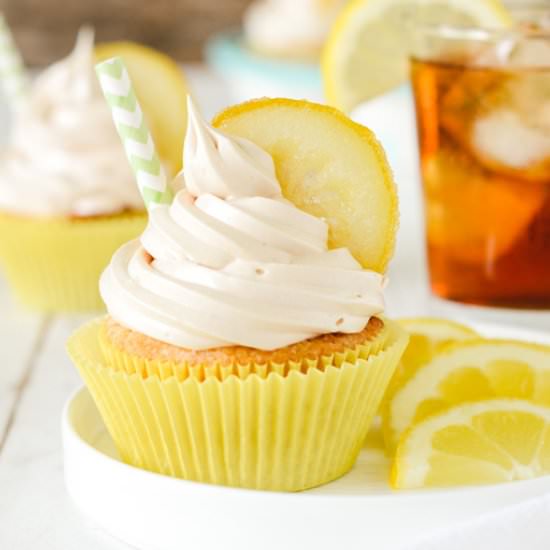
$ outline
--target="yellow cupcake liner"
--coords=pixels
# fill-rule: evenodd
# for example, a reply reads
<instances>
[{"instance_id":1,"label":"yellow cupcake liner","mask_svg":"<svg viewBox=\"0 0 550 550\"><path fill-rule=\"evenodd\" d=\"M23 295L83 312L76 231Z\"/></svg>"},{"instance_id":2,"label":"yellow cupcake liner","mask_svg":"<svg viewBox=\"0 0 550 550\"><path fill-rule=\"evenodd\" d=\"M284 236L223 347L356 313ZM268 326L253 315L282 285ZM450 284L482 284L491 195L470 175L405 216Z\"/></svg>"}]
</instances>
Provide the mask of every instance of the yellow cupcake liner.
<instances>
[{"instance_id":1,"label":"yellow cupcake liner","mask_svg":"<svg viewBox=\"0 0 550 550\"><path fill-rule=\"evenodd\" d=\"M11 287L21 302L31 309L47 312L74 311L91 311L104 309L98 288L99 276L110 260L113 253L124 243L140 235L146 226L147 217L146 213L131 213L100 217L77 219L65 218L39 219L0 213L0 264Z\"/></svg>"},{"instance_id":2,"label":"yellow cupcake liner","mask_svg":"<svg viewBox=\"0 0 550 550\"><path fill-rule=\"evenodd\" d=\"M68 341L69 354L81 373L124 462L152 471L189 480L263 490L300 491L329 482L345 474L353 466L389 381L408 341L408 335L396 324L387 320L383 333L367 346L372 352L367 356L349 349L340 365L328 358L306 372L290 369L285 373L271 372L262 377L263 365L254 372L233 372L220 379L219 372L204 370L204 376L187 376L182 379L170 374L168 364L159 362L156 370L150 365L150 372L128 370L127 358L114 352L107 360L98 342L103 320L96 320L78 330Z\"/></svg>"},{"instance_id":3,"label":"yellow cupcake liner","mask_svg":"<svg viewBox=\"0 0 550 550\"><path fill-rule=\"evenodd\" d=\"M131 354L117 347L110 340L105 329L106 325L102 322L98 332L99 344L106 364L113 369L130 375L137 374L143 377L157 376L162 380L174 376L180 381L190 378L194 378L200 381L210 377L216 377L221 380L233 375L243 379L250 375L255 374L262 378L266 378L269 374L274 373L285 376L294 371L304 373L313 368L322 370L331 365L338 367L344 363L355 363L358 359L377 354L384 347L391 332L391 328L385 325L380 334L371 341L365 341L354 349L349 349L330 355L322 356L316 359L305 357L300 361L289 360L285 362L253 363L206 363L202 364L196 363L189 364L164 360L150 360L146 358Z\"/></svg>"}]
</instances>

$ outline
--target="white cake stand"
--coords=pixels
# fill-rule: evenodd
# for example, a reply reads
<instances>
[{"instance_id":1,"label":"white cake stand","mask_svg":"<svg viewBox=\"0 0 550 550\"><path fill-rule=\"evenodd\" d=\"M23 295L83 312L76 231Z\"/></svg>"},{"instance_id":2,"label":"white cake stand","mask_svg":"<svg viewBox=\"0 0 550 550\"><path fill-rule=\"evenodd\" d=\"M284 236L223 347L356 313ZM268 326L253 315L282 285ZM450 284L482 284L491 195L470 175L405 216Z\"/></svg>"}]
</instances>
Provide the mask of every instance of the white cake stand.
<instances>
[{"instance_id":1,"label":"white cake stand","mask_svg":"<svg viewBox=\"0 0 550 550\"><path fill-rule=\"evenodd\" d=\"M387 486L388 464L375 433L370 436L354 469L340 480L308 492L291 494L243 490L179 480L134 468L121 462L88 391L82 388L70 398L63 413L63 432L66 484L69 493L83 514L116 538L142 550L215 550L237 548L245 550L304 550L308 548L323 550L342 548L349 550L395 550L439 528L448 528L473 519L484 513L494 512L527 498L550 492L550 476L533 480L491 486L445 490L394 492ZM526 331L484 325L477 327L489 336L520 337L535 341L548 341L550 336Z\"/></svg>"}]
</instances>

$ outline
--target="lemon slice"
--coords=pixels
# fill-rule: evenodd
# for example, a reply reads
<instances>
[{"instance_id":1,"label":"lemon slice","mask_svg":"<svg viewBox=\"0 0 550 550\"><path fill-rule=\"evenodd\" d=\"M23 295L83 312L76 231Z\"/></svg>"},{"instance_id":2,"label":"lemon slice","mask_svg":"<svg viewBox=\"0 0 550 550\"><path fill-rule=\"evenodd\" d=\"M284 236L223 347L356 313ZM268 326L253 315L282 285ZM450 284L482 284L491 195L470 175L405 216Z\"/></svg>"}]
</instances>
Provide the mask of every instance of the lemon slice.
<instances>
[{"instance_id":1,"label":"lemon slice","mask_svg":"<svg viewBox=\"0 0 550 550\"><path fill-rule=\"evenodd\" d=\"M458 404L496 398L510 398L525 399L541 405L550 406L550 347L511 340L495 340L477 339L453 344L446 347L431 361L421 366L407 382L395 392L385 412L384 421L384 434L391 447L395 447L400 436L409 426L432 415Z\"/></svg>"},{"instance_id":2,"label":"lemon slice","mask_svg":"<svg viewBox=\"0 0 550 550\"><path fill-rule=\"evenodd\" d=\"M430 361L434 356L451 343L479 338L479 334L468 326L450 320L434 318L410 318L398 320L399 324L409 333L410 337L408 346L401 360L401 365L396 374L401 386L412 377L421 365Z\"/></svg>"},{"instance_id":3,"label":"lemon slice","mask_svg":"<svg viewBox=\"0 0 550 550\"><path fill-rule=\"evenodd\" d=\"M550 473L550 408L538 405L522 400L493 400L484 402L460 405L416 424L404 435L397 450L390 481L393 488L399 489L493 483L527 479Z\"/></svg>"},{"instance_id":4,"label":"lemon slice","mask_svg":"<svg viewBox=\"0 0 550 550\"><path fill-rule=\"evenodd\" d=\"M424 24L439 23L473 25L499 28L510 23L510 16L498 0L353 0L342 12L334 24L323 52L321 65L325 94L329 103L348 111L361 102L390 90L406 80L408 72L408 57L411 46L413 28L420 23Z\"/></svg>"},{"instance_id":5,"label":"lemon slice","mask_svg":"<svg viewBox=\"0 0 550 550\"><path fill-rule=\"evenodd\" d=\"M387 408L394 395L408 380L412 378L421 366L431 360L448 345L458 341L479 338L479 334L472 329L462 324L450 320L434 318L410 318L398 320L399 324L410 334L409 343L394 374L386 392L381 409L383 418L387 417Z\"/></svg>"},{"instance_id":6,"label":"lemon slice","mask_svg":"<svg viewBox=\"0 0 550 550\"><path fill-rule=\"evenodd\" d=\"M370 130L352 121L336 109L305 101L266 98L252 101L229 108L216 117L212 124L228 133L249 139L272 155L284 195L298 207L311 214L325 219L329 225L329 244L332 248L347 247L363 267L383 273L393 252L398 219L396 188L383 149Z\"/></svg>"},{"instance_id":7,"label":"lemon slice","mask_svg":"<svg viewBox=\"0 0 550 550\"><path fill-rule=\"evenodd\" d=\"M122 57L126 65L160 156L167 165L170 174L174 175L182 168L183 144L187 123L186 100L188 90L183 73L178 65L168 56L151 48L131 42L113 42L98 44L94 50L97 62L116 56Z\"/></svg>"}]
</instances>

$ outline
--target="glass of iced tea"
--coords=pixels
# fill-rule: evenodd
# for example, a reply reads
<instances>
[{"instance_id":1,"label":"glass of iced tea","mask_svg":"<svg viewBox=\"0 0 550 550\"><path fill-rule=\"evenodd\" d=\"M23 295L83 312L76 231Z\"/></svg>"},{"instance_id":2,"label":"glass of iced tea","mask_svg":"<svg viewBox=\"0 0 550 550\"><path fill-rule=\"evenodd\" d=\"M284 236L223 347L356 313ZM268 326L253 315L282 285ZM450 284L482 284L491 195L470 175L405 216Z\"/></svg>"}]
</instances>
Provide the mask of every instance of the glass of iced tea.
<instances>
[{"instance_id":1,"label":"glass of iced tea","mask_svg":"<svg viewBox=\"0 0 550 550\"><path fill-rule=\"evenodd\" d=\"M493 306L550 309L550 24L550 11L530 10L513 28L489 30L476 28L442 26L418 28L412 61L412 80L415 96L425 205L428 260L432 291L438 296L456 301Z\"/></svg>"}]
</instances>

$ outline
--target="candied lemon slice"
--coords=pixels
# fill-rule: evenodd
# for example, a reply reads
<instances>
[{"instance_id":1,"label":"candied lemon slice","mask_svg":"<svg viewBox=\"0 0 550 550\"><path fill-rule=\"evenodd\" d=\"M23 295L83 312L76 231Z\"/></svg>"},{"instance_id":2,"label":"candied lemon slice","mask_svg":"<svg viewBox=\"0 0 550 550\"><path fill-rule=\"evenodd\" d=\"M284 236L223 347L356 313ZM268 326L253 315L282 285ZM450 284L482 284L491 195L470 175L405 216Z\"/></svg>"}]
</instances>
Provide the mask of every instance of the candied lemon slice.
<instances>
[{"instance_id":1,"label":"candied lemon slice","mask_svg":"<svg viewBox=\"0 0 550 550\"><path fill-rule=\"evenodd\" d=\"M550 346L546 346L511 340L497 340L477 339L451 344L445 348L429 362L419 367L415 374L394 393L384 412L383 422L385 439L390 448L394 448L403 432L412 425L430 416L462 403L498 398L510 398L525 399L539 405L550 406Z\"/></svg>"},{"instance_id":2,"label":"candied lemon slice","mask_svg":"<svg viewBox=\"0 0 550 550\"><path fill-rule=\"evenodd\" d=\"M353 0L342 12L333 26L322 56L322 73L326 97L330 103L345 110L350 110L360 102L390 90L407 79L408 71L408 58L410 51L413 31L418 25L413 23L439 23L499 27L509 25L511 17L498 0Z\"/></svg>"},{"instance_id":3,"label":"candied lemon slice","mask_svg":"<svg viewBox=\"0 0 550 550\"><path fill-rule=\"evenodd\" d=\"M283 194L297 206L311 214L325 219L330 227L329 244L332 248L347 247L364 267L383 273L393 252L398 219L396 190L391 171L382 148L370 130L352 121L336 109L305 101L266 98L252 101L229 108L215 118L212 124L226 132L249 139L270 153L273 157Z\"/></svg>"},{"instance_id":4,"label":"candied lemon slice","mask_svg":"<svg viewBox=\"0 0 550 550\"><path fill-rule=\"evenodd\" d=\"M169 56L151 48L131 42L99 43L94 50L97 62L116 56L122 57L128 70L160 156L167 165L171 175L175 175L182 167L183 144L187 123L186 98L189 91L182 70Z\"/></svg>"},{"instance_id":5,"label":"candied lemon slice","mask_svg":"<svg viewBox=\"0 0 550 550\"><path fill-rule=\"evenodd\" d=\"M484 484L527 479L550 473L550 408L521 400L509 400L505 399L459 405L413 425L403 436L397 449L390 480L392 487L396 489L405 489L476 484Z\"/></svg>"},{"instance_id":6,"label":"candied lemon slice","mask_svg":"<svg viewBox=\"0 0 550 550\"><path fill-rule=\"evenodd\" d=\"M410 318L398 320L399 324L410 334L409 343L394 374L384 397L382 408L382 416L385 416L388 405L396 392L410 379L414 376L420 366L432 360L436 354L443 350L446 346L455 342L479 338L479 334L471 328L457 322L445 319L431 318Z\"/></svg>"}]
</instances>

